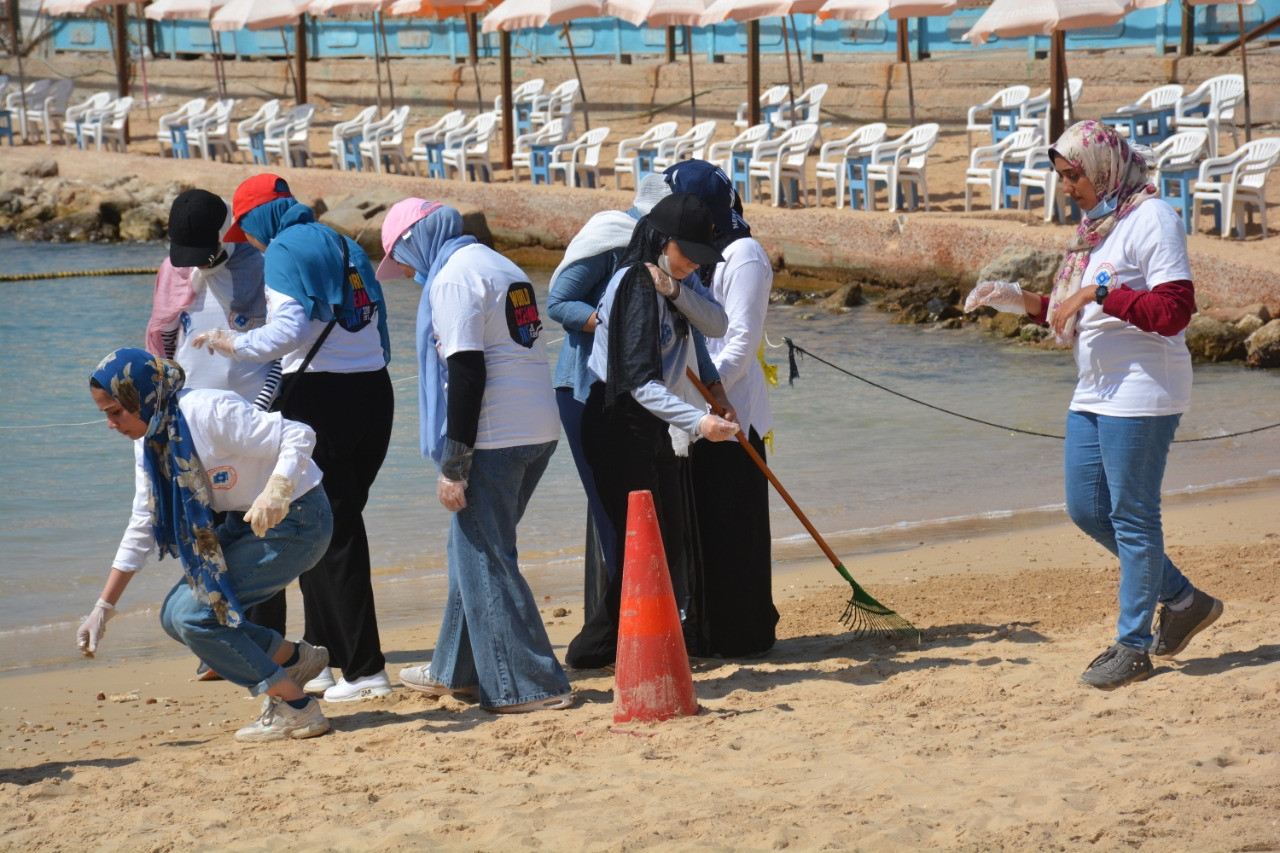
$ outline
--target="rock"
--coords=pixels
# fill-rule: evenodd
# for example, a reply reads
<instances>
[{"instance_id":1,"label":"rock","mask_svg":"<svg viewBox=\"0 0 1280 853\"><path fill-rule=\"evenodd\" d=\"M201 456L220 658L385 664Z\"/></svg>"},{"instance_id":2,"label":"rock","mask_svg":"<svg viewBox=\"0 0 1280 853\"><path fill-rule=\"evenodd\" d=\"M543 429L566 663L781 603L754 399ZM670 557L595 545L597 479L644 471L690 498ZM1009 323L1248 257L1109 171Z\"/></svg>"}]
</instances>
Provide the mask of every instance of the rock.
<instances>
[{"instance_id":1,"label":"rock","mask_svg":"<svg viewBox=\"0 0 1280 853\"><path fill-rule=\"evenodd\" d=\"M860 283L853 282L844 285L829 296L820 303L821 307L830 311L838 311L852 307L865 304Z\"/></svg>"},{"instance_id":2,"label":"rock","mask_svg":"<svg viewBox=\"0 0 1280 853\"><path fill-rule=\"evenodd\" d=\"M1269 368L1280 367L1280 318L1267 323L1248 337L1244 343L1247 351L1246 360L1246 366L1253 368Z\"/></svg>"},{"instance_id":3,"label":"rock","mask_svg":"<svg viewBox=\"0 0 1280 853\"><path fill-rule=\"evenodd\" d=\"M393 205L405 197L403 190L387 187L367 190L355 195L317 201L314 209L323 209L323 222L356 241L375 263L382 258L381 228L385 212ZM470 234L486 245L493 246L493 238L482 209L475 204L447 201L443 202L457 208L462 217L464 234Z\"/></svg>"},{"instance_id":4,"label":"rock","mask_svg":"<svg viewBox=\"0 0 1280 853\"><path fill-rule=\"evenodd\" d=\"M910 287L899 288L886 292L882 300L876 306L881 310L901 313L906 308L916 306L923 308L931 303L954 305L960 304L960 290L954 283L940 280L934 280Z\"/></svg>"},{"instance_id":5,"label":"rock","mask_svg":"<svg viewBox=\"0 0 1280 853\"><path fill-rule=\"evenodd\" d=\"M1048 328L1033 323L1022 324L1018 331L1018 336L1021 340L1031 342L1037 342L1041 341L1048 336L1049 332Z\"/></svg>"},{"instance_id":6,"label":"rock","mask_svg":"<svg viewBox=\"0 0 1280 853\"><path fill-rule=\"evenodd\" d=\"M27 229L21 235L24 239L45 241L58 243L67 242L106 242L115 241L118 237L118 229L115 224L105 221L100 210L89 210L57 217L47 222Z\"/></svg>"},{"instance_id":7,"label":"rock","mask_svg":"<svg viewBox=\"0 0 1280 853\"><path fill-rule=\"evenodd\" d=\"M51 159L45 159L34 162L22 170L21 174L28 177L37 178L48 178L58 176L58 165L56 161Z\"/></svg>"},{"instance_id":8,"label":"rock","mask_svg":"<svg viewBox=\"0 0 1280 853\"><path fill-rule=\"evenodd\" d=\"M1048 292L1064 257L1062 252L1024 247L1009 247L979 271L978 281L1010 281L1019 282L1024 288L1039 292Z\"/></svg>"},{"instance_id":9,"label":"rock","mask_svg":"<svg viewBox=\"0 0 1280 853\"><path fill-rule=\"evenodd\" d=\"M893 318L891 322L895 324L920 324L932 321L929 309L924 305L917 304L915 305L909 305L901 309Z\"/></svg>"},{"instance_id":10,"label":"rock","mask_svg":"<svg viewBox=\"0 0 1280 853\"><path fill-rule=\"evenodd\" d=\"M1020 336L1022 324L1020 316L1009 313L998 313L989 320L989 333L995 337L1011 338Z\"/></svg>"},{"instance_id":11,"label":"rock","mask_svg":"<svg viewBox=\"0 0 1280 853\"><path fill-rule=\"evenodd\" d=\"M1256 303L1251 305L1240 307L1225 307L1208 309L1200 313L1229 324L1238 324L1243 318L1254 317L1260 320L1264 324L1274 319L1266 305L1261 303Z\"/></svg>"},{"instance_id":12,"label":"rock","mask_svg":"<svg viewBox=\"0 0 1280 853\"><path fill-rule=\"evenodd\" d=\"M769 299L770 304L794 305L798 303L803 297L802 293L792 289L780 288L776 288L771 291Z\"/></svg>"},{"instance_id":13,"label":"rock","mask_svg":"<svg viewBox=\"0 0 1280 853\"><path fill-rule=\"evenodd\" d=\"M122 240L143 242L163 240L166 233L167 217L161 214L156 206L150 205L142 205L125 211L121 217L119 225L119 235Z\"/></svg>"},{"instance_id":14,"label":"rock","mask_svg":"<svg viewBox=\"0 0 1280 853\"><path fill-rule=\"evenodd\" d=\"M1199 361L1217 362L1237 360L1245 356L1244 340L1245 336L1236 326L1201 313L1193 316L1186 330L1185 336L1186 344L1194 360Z\"/></svg>"},{"instance_id":15,"label":"rock","mask_svg":"<svg viewBox=\"0 0 1280 853\"><path fill-rule=\"evenodd\" d=\"M1246 314L1233 324L1246 337L1261 328L1265 323L1264 319L1252 314Z\"/></svg>"}]
</instances>

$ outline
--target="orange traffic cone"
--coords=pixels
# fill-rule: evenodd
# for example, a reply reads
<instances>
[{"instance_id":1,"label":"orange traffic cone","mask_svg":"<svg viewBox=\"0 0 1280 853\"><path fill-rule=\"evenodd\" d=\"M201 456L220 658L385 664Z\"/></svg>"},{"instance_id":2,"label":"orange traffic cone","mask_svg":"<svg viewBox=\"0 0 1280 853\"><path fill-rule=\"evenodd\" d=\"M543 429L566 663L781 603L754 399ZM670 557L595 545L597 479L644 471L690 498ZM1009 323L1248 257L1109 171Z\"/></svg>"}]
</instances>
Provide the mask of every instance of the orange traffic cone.
<instances>
[{"instance_id":1,"label":"orange traffic cone","mask_svg":"<svg viewBox=\"0 0 1280 853\"><path fill-rule=\"evenodd\" d=\"M649 491L632 491L629 498L615 677L614 722L656 721L697 714L698 705L652 496Z\"/></svg>"}]
</instances>

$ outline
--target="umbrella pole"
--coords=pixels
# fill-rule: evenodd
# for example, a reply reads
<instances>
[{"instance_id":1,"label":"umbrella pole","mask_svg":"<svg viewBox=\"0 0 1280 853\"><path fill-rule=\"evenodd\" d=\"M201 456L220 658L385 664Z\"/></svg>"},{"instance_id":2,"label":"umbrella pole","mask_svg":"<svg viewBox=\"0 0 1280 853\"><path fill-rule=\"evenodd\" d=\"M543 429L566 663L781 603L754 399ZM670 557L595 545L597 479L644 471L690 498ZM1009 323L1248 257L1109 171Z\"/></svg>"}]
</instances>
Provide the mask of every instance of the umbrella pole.
<instances>
[{"instance_id":1,"label":"umbrella pole","mask_svg":"<svg viewBox=\"0 0 1280 853\"><path fill-rule=\"evenodd\" d=\"M897 33L898 59L905 64L907 75L908 93L909 119L911 128L916 126L913 80L909 39L909 18L902 18L897 21Z\"/></svg>"},{"instance_id":2,"label":"umbrella pole","mask_svg":"<svg viewBox=\"0 0 1280 853\"><path fill-rule=\"evenodd\" d=\"M138 6L139 46L140 65L143 88L143 99L148 121L150 118L150 108L149 89L145 56L148 45L146 37L144 10L144 4L140 2ZM126 124L125 137L128 141L128 120L126 116Z\"/></svg>"},{"instance_id":3,"label":"umbrella pole","mask_svg":"<svg viewBox=\"0 0 1280 853\"><path fill-rule=\"evenodd\" d=\"M307 58L307 38L306 15L300 14L295 28L297 67L295 75L295 80L298 93L299 104L306 102L307 98L306 62Z\"/></svg>"},{"instance_id":4,"label":"umbrella pole","mask_svg":"<svg viewBox=\"0 0 1280 853\"><path fill-rule=\"evenodd\" d=\"M123 5L117 5L114 10L114 42L118 97L125 97L129 95L126 19Z\"/></svg>"},{"instance_id":5,"label":"umbrella pole","mask_svg":"<svg viewBox=\"0 0 1280 853\"><path fill-rule=\"evenodd\" d=\"M1245 121L1245 130L1246 142L1251 142L1251 108L1247 61L1246 41L1245 37L1246 33L1243 9L1243 4L1236 4L1238 16L1241 63L1244 88L1243 98Z\"/></svg>"},{"instance_id":6,"label":"umbrella pole","mask_svg":"<svg viewBox=\"0 0 1280 853\"><path fill-rule=\"evenodd\" d=\"M675 33L675 26L667 26L665 30L666 62L669 64L676 62Z\"/></svg>"},{"instance_id":7,"label":"umbrella pole","mask_svg":"<svg viewBox=\"0 0 1280 853\"><path fill-rule=\"evenodd\" d=\"M803 56L801 50L799 39L798 30L795 24L793 13L789 13L788 17L790 18L792 36L794 43L797 62L799 81L802 91L807 89L805 82L803 67Z\"/></svg>"},{"instance_id":8,"label":"umbrella pole","mask_svg":"<svg viewBox=\"0 0 1280 853\"><path fill-rule=\"evenodd\" d=\"M582 82L575 51L570 32L569 23L565 22L563 25L563 34L569 49L573 66L575 70L575 76L579 82L579 95L581 96L583 104L584 120L585 129L590 130L590 124L589 113L587 105L587 97Z\"/></svg>"},{"instance_id":9,"label":"umbrella pole","mask_svg":"<svg viewBox=\"0 0 1280 853\"><path fill-rule=\"evenodd\" d=\"M511 33L506 29L500 31L502 107L502 143L505 168L509 170L513 168L514 130L514 113L511 56Z\"/></svg>"},{"instance_id":10,"label":"umbrella pole","mask_svg":"<svg viewBox=\"0 0 1280 853\"><path fill-rule=\"evenodd\" d=\"M300 105L302 102L299 96L299 88L294 73L292 62L292 57L283 25L279 29L282 41L282 46L285 53L286 63L286 74L287 84L293 87L295 102Z\"/></svg>"},{"instance_id":11,"label":"umbrella pole","mask_svg":"<svg viewBox=\"0 0 1280 853\"><path fill-rule=\"evenodd\" d=\"M1062 30L1051 33L1050 64L1050 98L1048 124L1050 140L1057 140L1064 130L1063 115L1063 91L1066 84L1065 73L1065 34Z\"/></svg>"},{"instance_id":12,"label":"umbrella pole","mask_svg":"<svg viewBox=\"0 0 1280 853\"><path fill-rule=\"evenodd\" d=\"M383 110L382 99L381 55L376 31L377 13L375 12L372 19L375 26L375 31L373 35L373 45L375 65L376 93L376 105L380 114Z\"/></svg>"},{"instance_id":13,"label":"umbrella pole","mask_svg":"<svg viewBox=\"0 0 1280 853\"><path fill-rule=\"evenodd\" d=\"M215 79L215 83L218 93L220 99L226 98L226 94L225 71L222 67L220 45L220 33L214 30L210 24L210 30Z\"/></svg>"},{"instance_id":14,"label":"umbrella pole","mask_svg":"<svg viewBox=\"0 0 1280 853\"><path fill-rule=\"evenodd\" d=\"M385 18L381 13L377 13L378 30L378 34L381 41L383 58L385 66L389 100L391 109L396 109L397 105L394 90L394 84L391 66L391 56L389 52L385 29Z\"/></svg>"},{"instance_id":15,"label":"umbrella pole","mask_svg":"<svg viewBox=\"0 0 1280 853\"><path fill-rule=\"evenodd\" d=\"M476 90L477 112L483 112L483 102L480 79L478 69L478 42L479 34L478 30L477 13L468 13L465 18L468 41L468 49L470 62L473 72Z\"/></svg>"},{"instance_id":16,"label":"umbrella pole","mask_svg":"<svg viewBox=\"0 0 1280 853\"><path fill-rule=\"evenodd\" d=\"M790 59L790 45L788 34L787 18L784 15L781 19L782 35L788 83L788 99L790 111L790 115L794 118L794 88L791 70Z\"/></svg>"},{"instance_id":17,"label":"umbrella pole","mask_svg":"<svg viewBox=\"0 0 1280 853\"><path fill-rule=\"evenodd\" d=\"M691 120L693 124L697 124L696 103L696 94L694 78L694 63L692 49L692 26L684 26L684 34L686 45L686 54L688 67L690 88L690 98Z\"/></svg>"},{"instance_id":18,"label":"umbrella pole","mask_svg":"<svg viewBox=\"0 0 1280 853\"><path fill-rule=\"evenodd\" d=\"M759 99L760 91L760 61L759 57L760 41L759 20L748 21L747 70L749 125L754 126L761 123L761 119Z\"/></svg>"}]
</instances>

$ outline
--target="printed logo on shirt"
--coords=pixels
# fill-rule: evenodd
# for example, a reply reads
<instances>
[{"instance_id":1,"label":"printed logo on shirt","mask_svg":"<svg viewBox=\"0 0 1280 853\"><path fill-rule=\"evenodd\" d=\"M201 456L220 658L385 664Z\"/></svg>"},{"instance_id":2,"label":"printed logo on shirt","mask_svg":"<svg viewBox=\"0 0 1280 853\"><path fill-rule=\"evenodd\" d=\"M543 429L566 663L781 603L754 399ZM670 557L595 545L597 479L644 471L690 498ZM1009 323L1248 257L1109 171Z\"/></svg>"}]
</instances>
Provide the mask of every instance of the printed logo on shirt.
<instances>
[{"instance_id":1,"label":"printed logo on shirt","mask_svg":"<svg viewBox=\"0 0 1280 853\"><path fill-rule=\"evenodd\" d=\"M662 323L660 329L659 335L660 341L660 346L664 349L669 346L674 336L674 330L672 324L668 323Z\"/></svg>"},{"instance_id":2,"label":"printed logo on shirt","mask_svg":"<svg viewBox=\"0 0 1280 853\"><path fill-rule=\"evenodd\" d=\"M506 318L510 337L516 344L530 349L541 333L542 326L532 285L526 281L509 285L506 303Z\"/></svg>"},{"instance_id":3,"label":"printed logo on shirt","mask_svg":"<svg viewBox=\"0 0 1280 853\"><path fill-rule=\"evenodd\" d=\"M236 485L238 478L235 469L230 466L218 466L207 471L212 488L216 490L230 490Z\"/></svg>"},{"instance_id":4,"label":"printed logo on shirt","mask_svg":"<svg viewBox=\"0 0 1280 853\"><path fill-rule=\"evenodd\" d=\"M1105 286L1110 289L1116 285L1116 271L1114 266L1110 263L1104 262L1098 268L1093 278L1093 282L1095 286Z\"/></svg>"},{"instance_id":5,"label":"printed logo on shirt","mask_svg":"<svg viewBox=\"0 0 1280 853\"><path fill-rule=\"evenodd\" d=\"M179 322L185 337L189 336L191 331L192 323L190 314L184 311L179 314Z\"/></svg>"},{"instance_id":6,"label":"printed logo on shirt","mask_svg":"<svg viewBox=\"0 0 1280 853\"><path fill-rule=\"evenodd\" d=\"M249 330L252 326L252 320L249 316L236 312L229 312L228 319L229 328L239 331L244 331Z\"/></svg>"},{"instance_id":7,"label":"printed logo on shirt","mask_svg":"<svg viewBox=\"0 0 1280 853\"><path fill-rule=\"evenodd\" d=\"M373 317L375 306L366 288L358 269L352 264L348 262L344 272L347 285L351 288L354 311L354 316L349 320L339 320L339 324L345 330L352 333L360 331L370 323Z\"/></svg>"}]
</instances>

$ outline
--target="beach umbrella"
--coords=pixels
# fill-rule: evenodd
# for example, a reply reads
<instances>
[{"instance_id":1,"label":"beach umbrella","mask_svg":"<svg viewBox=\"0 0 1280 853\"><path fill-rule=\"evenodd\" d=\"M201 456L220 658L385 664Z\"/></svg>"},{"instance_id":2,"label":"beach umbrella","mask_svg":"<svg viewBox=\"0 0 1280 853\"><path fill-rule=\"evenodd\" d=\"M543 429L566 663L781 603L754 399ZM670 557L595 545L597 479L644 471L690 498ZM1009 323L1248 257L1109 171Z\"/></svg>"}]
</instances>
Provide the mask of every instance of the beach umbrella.
<instances>
[{"instance_id":1,"label":"beach umbrella","mask_svg":"<svg viewBox=\"0 0 1280 853\"><path fill-rule=\"evenodd\" d=\"M345 16L370 14L375 30L373 44L374 52L376 87L376 102L379 110L382 110L382 89L381 66L386 53L385 30L382 25L381 13L391 0L312 0L307 6L307 12L313 16ZM389 93L391 108L395 109L395 99L393 85L388 74ZM379 47L380 40L382 49L380 54Z\"/></svg>"},{"instance_id":2,"label":"beach umbrella","mask_svg":"<svg viewBox=\"0 0 1280 853\"><path fill-rule=\"evenodd\" d=\"M398 16L409 16L431 18L442 20L458 16L465 16L468 39L468 54L475 81L477 100L477 111L483 111L483 101L478 70L478 50L479 30L477 18L479 14L497 5L498 0L393 0L385 10L386 14Z\"/></svg>"},{"instance_id":3,"label":"beach umbrella","mask_svg":"<svg viewBox=\"0 0 1280 853\"><path fill-rule=\"evenodd\" d=\"M818 21L831 19L844 20L874 20L885 14L897 24L900 60L906 63L909 101L909 117L912 127L916 124L915 116L914 89L912 78L910 52L907 46L907 27L909 18L944 16L949 15L957 9L975 5L979 0L826 0L817 13Z\"/></svg>"},{"instance_id":4,"label":"beach umbrella","mask_svg":"<svg viewBox=\"0 0 1280 853\"><path fill-rule=\"evenodd\" d=\"M1065 50L1065 32L1074 29L1109 26L1122 18L1133 8L1131 0L996 0L963 37L976 45L984 44L990 36L1016 37L1032 35L1047 35L1051 36L1049 139L1057 139L1063 131L1064 91L1067 85Z\"/></svg>"},{"instance_id":5,"label":"beach umbrella","mask_svg":"<svg viewBox=\"0 0 1280 853\"><path fill-rule=\"evenodd\" d=\"M697 124L696 102L691 33L691 28L699 26L711 0L615 0L611 5L615 10L626 9L628 14L619 16L650 28L665 29L680 27L684 29L686 53L689 74L691 121Z\"/></svg>"},{"instance_id":6,"label":"beach umbrella","mask_svg":"<svg viewBox=\"0 0 1280 853\"><path fill-rule=\"evenodd\" d=\"M144 13L147 18L155 21L172 20L202 20L209 22L215 12L225 4L226 0L154 0L145 7ZM223 66L220 37L210 26L210 32L213 48L212 56L214 64L215 78L219 98L225 98L226 94L225 72Z\"/></svg>"},{"instance_id":7,"label":"beach umbrella","mask_svg":"<svg viewBox=\"0 0 1280 853\"><path fill-rule=\"evenodd\" d=\"M42 12L50 16L58 16L88 14L92 9L103 9L105 15L108 7L112 7L114 25L112 41L117 83L118 97L126 97L129 93L129 86L126 15L125 7L130 0L46 0L41 7ZM143 57L144 93L144 102L150 101L145 96L145 57Z\"/></svg>"},{"instance_id":8,"label":"beach umbrella","mask_svg":"<svg viewBox=\"0 0 1280 853\"><path fill-rule=\"evenodd\" d=\"M292 25L296 27L297 68L293 78L296 102L300 104L305 102L307 95L305 62L307 57L305 11L310 0L228 0L211 18L211 28L216 31L233 31L243 29L257 30L279 28L286 55L286 62L290 60L288 44L283 27Z\"/></svg>"},{"instance_id":9,"label":"beach umbrella","mask_svg":"<svg viewBox=\"0 0 1280 853\"><path fill-rule=\"evenodd\" d=\"M620 4L615 8L612 0L505 0L484 16L483 33L499 33L502 59L503 137L504 161L509 169L514 146L510 40L510 31L520 29L537 28L549 25L561 25L570 53L584 106L584 122L589 129L589 115L586 108L587 99L568 26L571 21L586 18L613 16L639 24L639 19L634 19L635 10Z\"/></svg>"}]
</instances>

